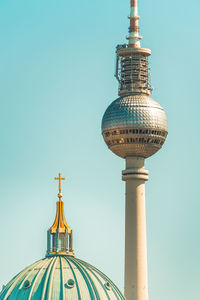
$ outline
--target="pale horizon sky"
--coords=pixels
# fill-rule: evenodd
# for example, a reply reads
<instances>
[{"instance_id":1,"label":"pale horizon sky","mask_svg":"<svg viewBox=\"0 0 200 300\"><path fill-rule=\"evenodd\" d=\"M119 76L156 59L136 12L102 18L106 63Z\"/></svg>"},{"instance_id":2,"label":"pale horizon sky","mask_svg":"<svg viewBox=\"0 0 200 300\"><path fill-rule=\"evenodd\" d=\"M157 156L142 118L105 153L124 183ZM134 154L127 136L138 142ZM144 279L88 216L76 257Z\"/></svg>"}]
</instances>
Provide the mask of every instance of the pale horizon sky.
<instances>
[{"instance_id":1,"label":"pale horizon sky","mask_svg":"<svg viewBox=\"0 0 200 300\"><path fill-rule=\"evenodd\" d=\"M1 232L0 269L0 288L25 267L45 256L46 246L46 231L52 225L55 216L57 188L54 178L60 171L67 179L63 186L66 219L74 232L74 248L76 256L95 266L107 275L123 290L124 244L124 205L125 187L121 179L121 172L125 167L124 160L114 155L107 148L101 135L101 119L108 105L117 98L118 85L114 75L116 45L125 43L128 29L129 0L101 0L70 1L60 0L27 1L1 0L0 5L0 46L1 152L0 178L1 182L0 221ZM140 27L143 38L142 46L152 49L152 56L150 60L152 84L154 88L152 96L166 111L169 123L169 134L162 150L146 161L146 167L149 171L149 180L146 185L149 291L149 300L178 300L199 299L200 295L200 200L198 171L200 167L199 158L200 147L199 130L200 126L199 75L200 63L198 55L200 48L200 27L199 20L200 2L196 0L187 1L178 1L139 0Z\"/></svg>"}]
</instances>

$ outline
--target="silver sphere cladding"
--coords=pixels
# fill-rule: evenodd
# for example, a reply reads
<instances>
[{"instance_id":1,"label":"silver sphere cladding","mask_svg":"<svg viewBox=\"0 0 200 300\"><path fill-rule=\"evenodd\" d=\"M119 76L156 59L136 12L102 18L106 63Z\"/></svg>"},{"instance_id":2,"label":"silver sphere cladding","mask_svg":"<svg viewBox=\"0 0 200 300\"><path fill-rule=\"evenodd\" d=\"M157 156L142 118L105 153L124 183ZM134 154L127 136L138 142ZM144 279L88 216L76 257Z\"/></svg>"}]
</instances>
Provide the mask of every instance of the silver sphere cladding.
<instances>
[{"instance_id":1,"label":"silver sphere cladding","mask_svg":"<svg viewBox=\"0 0 200 300\"><path fill-rule=\"evenodd\" d=\"M128 156L134 156L146 158L149 157L158 151L162 146L167 136L168 128L168 124L166 115L162 107L154 100L148 96L144 95L128 95L130 96L121 97L112 102L105 112L102 121L102 133L105 142L111 151L120 157L125 158Z\"/></svg>"}]
</instances>

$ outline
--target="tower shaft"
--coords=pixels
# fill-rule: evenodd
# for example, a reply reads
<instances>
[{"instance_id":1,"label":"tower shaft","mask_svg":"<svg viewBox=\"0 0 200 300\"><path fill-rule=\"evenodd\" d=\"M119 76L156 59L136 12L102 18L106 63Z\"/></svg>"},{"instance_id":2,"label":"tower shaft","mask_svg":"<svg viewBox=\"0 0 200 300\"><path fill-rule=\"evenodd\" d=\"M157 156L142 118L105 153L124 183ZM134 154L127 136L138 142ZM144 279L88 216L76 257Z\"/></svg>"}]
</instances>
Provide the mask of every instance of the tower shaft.
<instances>
[{"instance_id":1,"label":"tower shaft","mask_svg":"<svg viewBox=\"0 0 200 300\"><path fill-rule=\"evenodd\" d=\"M147 254L146 231L146 220L145 197L145 183L148 179L148 172L144 168L144 159L137 157L126 157L126 169L122 173L122 178L126 183L126 209L125 216L126 214L125 229L125 296L127 300L148 300L148 287L147 264Z\"/></svg>"}]
</instances>

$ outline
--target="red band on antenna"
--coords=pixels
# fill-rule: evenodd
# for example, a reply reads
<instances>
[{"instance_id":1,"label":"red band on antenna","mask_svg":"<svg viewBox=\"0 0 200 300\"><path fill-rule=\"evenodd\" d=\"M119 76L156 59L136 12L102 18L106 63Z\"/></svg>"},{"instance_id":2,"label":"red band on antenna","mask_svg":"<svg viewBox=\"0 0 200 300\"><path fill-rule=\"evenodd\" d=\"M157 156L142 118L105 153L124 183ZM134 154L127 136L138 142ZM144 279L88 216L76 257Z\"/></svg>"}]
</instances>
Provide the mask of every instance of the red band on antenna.
<instances>
[{"instance_id":1,"label":"red band on antenna","mask_svg":"<svg viewBox=\"0 0 200 300\"><path fill-rule=\"evenodd\" d=\"M131 7L137 7L137 0L131 0Z\"/></svg>"}]
</instances>

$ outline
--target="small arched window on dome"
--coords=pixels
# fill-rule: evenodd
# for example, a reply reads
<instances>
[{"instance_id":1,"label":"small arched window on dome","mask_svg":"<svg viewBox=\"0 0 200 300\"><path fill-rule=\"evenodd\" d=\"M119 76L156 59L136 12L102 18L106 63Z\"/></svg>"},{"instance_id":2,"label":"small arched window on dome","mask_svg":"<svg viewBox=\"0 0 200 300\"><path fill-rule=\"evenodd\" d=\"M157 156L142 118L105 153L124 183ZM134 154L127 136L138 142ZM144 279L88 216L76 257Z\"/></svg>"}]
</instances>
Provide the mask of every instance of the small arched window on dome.
<instances>
[{"instance_id":1,"label":"small arched window on dome","mask_svg":"<svg viewBox=\"0 0 200 300\"><path fill-rule=\"evenodd\" d=\"M30 281L28 280L26 280L23 285L24 289L26 289L30 287L31 285Z\"/></svg>"},{"instance_id":2,"label":"small arched window on dome","mask_svg":"<svg viewBox=\"0 0 200 300\"><path fill-rule=\"evenodd\" d=\"M74 287L75 283L76 282L72 279L69 279L65 285L66 288L70 289Z\"/></svg>"}]
</instances>

